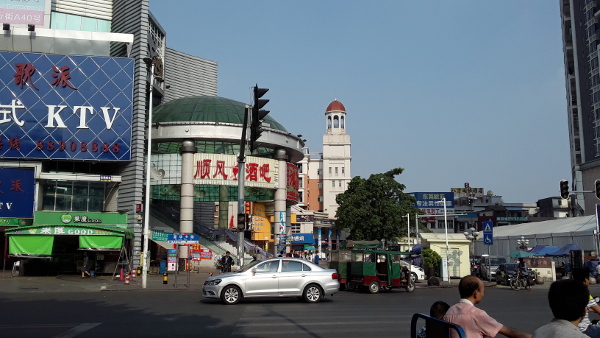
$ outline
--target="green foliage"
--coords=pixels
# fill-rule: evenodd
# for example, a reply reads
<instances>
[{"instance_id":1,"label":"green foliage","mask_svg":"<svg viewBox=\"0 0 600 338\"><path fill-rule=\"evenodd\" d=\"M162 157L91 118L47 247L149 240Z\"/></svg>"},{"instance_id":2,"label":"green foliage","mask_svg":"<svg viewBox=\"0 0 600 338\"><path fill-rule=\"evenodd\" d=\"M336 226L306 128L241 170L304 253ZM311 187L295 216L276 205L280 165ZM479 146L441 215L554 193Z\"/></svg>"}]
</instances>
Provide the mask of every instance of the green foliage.
<instances>
[{"instance_id":1,"label":"green foliage","mask_svg":"<svg viewBox=\"0 0 600 338\"><path fill-rule=\"evenodd\" d=\"M407 218L401 217L409 213L414 223L414 215L423 213L415 207L415 198L403 192L406 187L393 178L403 172L404 168L396 168L384 173L371 175L368 179L364 179L359 176L354 177L350 182L347 189L344 193L337 195L336 200L338 204L336 225L350 233L349 239L356 240L393 240L398 237L406 236L407 228Z\"/></svg>"},{"instance_id":2,"label":"green foliage","mask_svg":"<svg viewBox=\"0 0 600 338\"><path fill-rule=\"evenodd\" d=\"M425 266L432 267L438 267L440 264L442 259L440 255L436 252L431 249L423 249L421 253Z\"/></svg>"}]
</instances>

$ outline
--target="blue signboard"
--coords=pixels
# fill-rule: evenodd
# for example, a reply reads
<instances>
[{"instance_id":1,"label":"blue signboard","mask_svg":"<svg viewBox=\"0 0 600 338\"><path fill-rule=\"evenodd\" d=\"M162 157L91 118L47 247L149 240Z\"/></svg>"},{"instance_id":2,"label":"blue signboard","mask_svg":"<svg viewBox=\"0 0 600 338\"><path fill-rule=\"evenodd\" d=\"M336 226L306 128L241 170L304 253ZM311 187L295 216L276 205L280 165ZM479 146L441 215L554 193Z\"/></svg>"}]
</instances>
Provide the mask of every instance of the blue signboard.
<instances>
[{"instance_id":1,"label":"blue signboard","mask_svg":"<svg viewBox=\"0 0 600 338\"><path fill-rule=\"evenodd\" d=\"M133 60L126 58L7 52L3 51L0 55L0 158L55 159L126 161L131 159L131 142L133 102Z\"/></svg>"},{"instance_id":2,"label":"blue signboard","mask_svg":"<svg viewBox=\"0 0 600 338\"><path fill-rule=\"evenodd\" d=\"M444 204L442 203L442 199L445 198L446 207L446 211L449 212L453 211L454 207L454 193L450 192L413 192L409 194L416 198L415 207L424 210L428 214L439 214L443 213L444 209Z\"/></svg>"},{"instance_id":3,"label":"blue signboard","mask_svg":"<svg viewBox=\"0 0 600 338\"><path fill-rule=\"evenodd\" d=\"M309 243L314 244L315 242L314 236L312 233L308 234L304 234L299 233L295 234L292 234L291 239L292 239L292 243L296 244L305 243Z\"/></svg>"},{"instance_id":4,"label":"blue signboard","mask_svg":"<svg viewBox=\"0 0 600 338\"><path fill-rule=\"evenodd\" d=\"M485 222L482 222L483 236L484 234L483 240L485 245L493 245L493 222L489 221Z\"/></svg>"},{"instance_id":5,"label":"blue signboard","mask_svg":"<svg viewBox=\"0 0 600 338\"><path fill-rule=\"evenodd\" d=\"M33 218L34 206L35 180L33 168L0 168L0 218Z\"/></svg>"},{"instance_id":6,"label":"blue signboard","mask_svg":"<svg viewBox=\"0 0 600 338\"><path fill-rule=\"evenodd\" d=\"M178 244L198 244L199 240L199 235L195 234L168 234L167 239L169 243Z\"/></svg>"}]
</instances>

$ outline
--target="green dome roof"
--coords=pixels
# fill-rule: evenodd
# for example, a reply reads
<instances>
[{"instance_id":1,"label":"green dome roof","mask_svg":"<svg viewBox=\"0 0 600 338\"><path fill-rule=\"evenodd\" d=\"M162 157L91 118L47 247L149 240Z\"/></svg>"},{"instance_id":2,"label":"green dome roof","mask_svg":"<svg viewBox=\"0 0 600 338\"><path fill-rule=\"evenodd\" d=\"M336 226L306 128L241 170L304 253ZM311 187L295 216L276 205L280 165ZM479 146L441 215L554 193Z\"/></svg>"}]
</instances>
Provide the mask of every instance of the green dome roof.
<instances>
[{"instance_id":1,"label":"green dome roof","mask_svg":"<svg viewBox=\"0 0 600 338\"><path fill-rule=\"evenodd\" d=\"M167 122L215 122L224 123L243 124L244 112L246 104L238 101L216 96L191 96L169 101L155 108L152 118L154 123ZM268 115L263 122L270 124L270 128L286 132L288 132L284 127Z\"/></svg>"}]
</instances>

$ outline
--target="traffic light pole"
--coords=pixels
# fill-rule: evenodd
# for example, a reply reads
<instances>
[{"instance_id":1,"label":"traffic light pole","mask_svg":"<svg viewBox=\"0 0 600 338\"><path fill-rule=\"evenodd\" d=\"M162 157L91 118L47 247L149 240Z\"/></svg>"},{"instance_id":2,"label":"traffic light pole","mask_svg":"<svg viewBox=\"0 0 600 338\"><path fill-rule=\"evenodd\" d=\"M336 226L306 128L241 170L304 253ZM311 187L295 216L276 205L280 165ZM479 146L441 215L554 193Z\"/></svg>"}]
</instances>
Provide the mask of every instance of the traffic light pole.
<instances>
[{"instance_id":1,"label":"traffic light pole","mask_svg":"<svg viewBox=\"0 0 600 338\"><path fill-rule=\"evenodd\" d=\"M250 107L246 105L244 112L244 116L241 140L240 141L240 150L238 160L238 215L245 213L245 196L244 192L245 170L245 156L246 134L248 123L248 116L250 112ZM240 228L238 225L238 266L244 266L244 234L245 228Z\"/></svg>"}]
</instances>

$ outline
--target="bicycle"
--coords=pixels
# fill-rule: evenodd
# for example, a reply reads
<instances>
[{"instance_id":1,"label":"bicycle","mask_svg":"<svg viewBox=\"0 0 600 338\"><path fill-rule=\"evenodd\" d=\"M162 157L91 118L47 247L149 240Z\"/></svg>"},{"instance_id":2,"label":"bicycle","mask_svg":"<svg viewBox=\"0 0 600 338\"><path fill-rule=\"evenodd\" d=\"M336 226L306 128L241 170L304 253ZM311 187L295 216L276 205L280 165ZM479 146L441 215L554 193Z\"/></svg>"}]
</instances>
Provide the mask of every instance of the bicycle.
<instances>
[{"instance_id":1,"label":"bicycle","mask_svg":"<svg viewBox=\"0 0 600 338\"><path fill-rule=\"evenodd\" d=\"M517 270L511 277L509 280L509 284L513 290L519 290L522 286L522 288L531 290L536 278L533 273L528 274L530 275L525 275L521 270Z\"/></svg>"}]
</instances>

